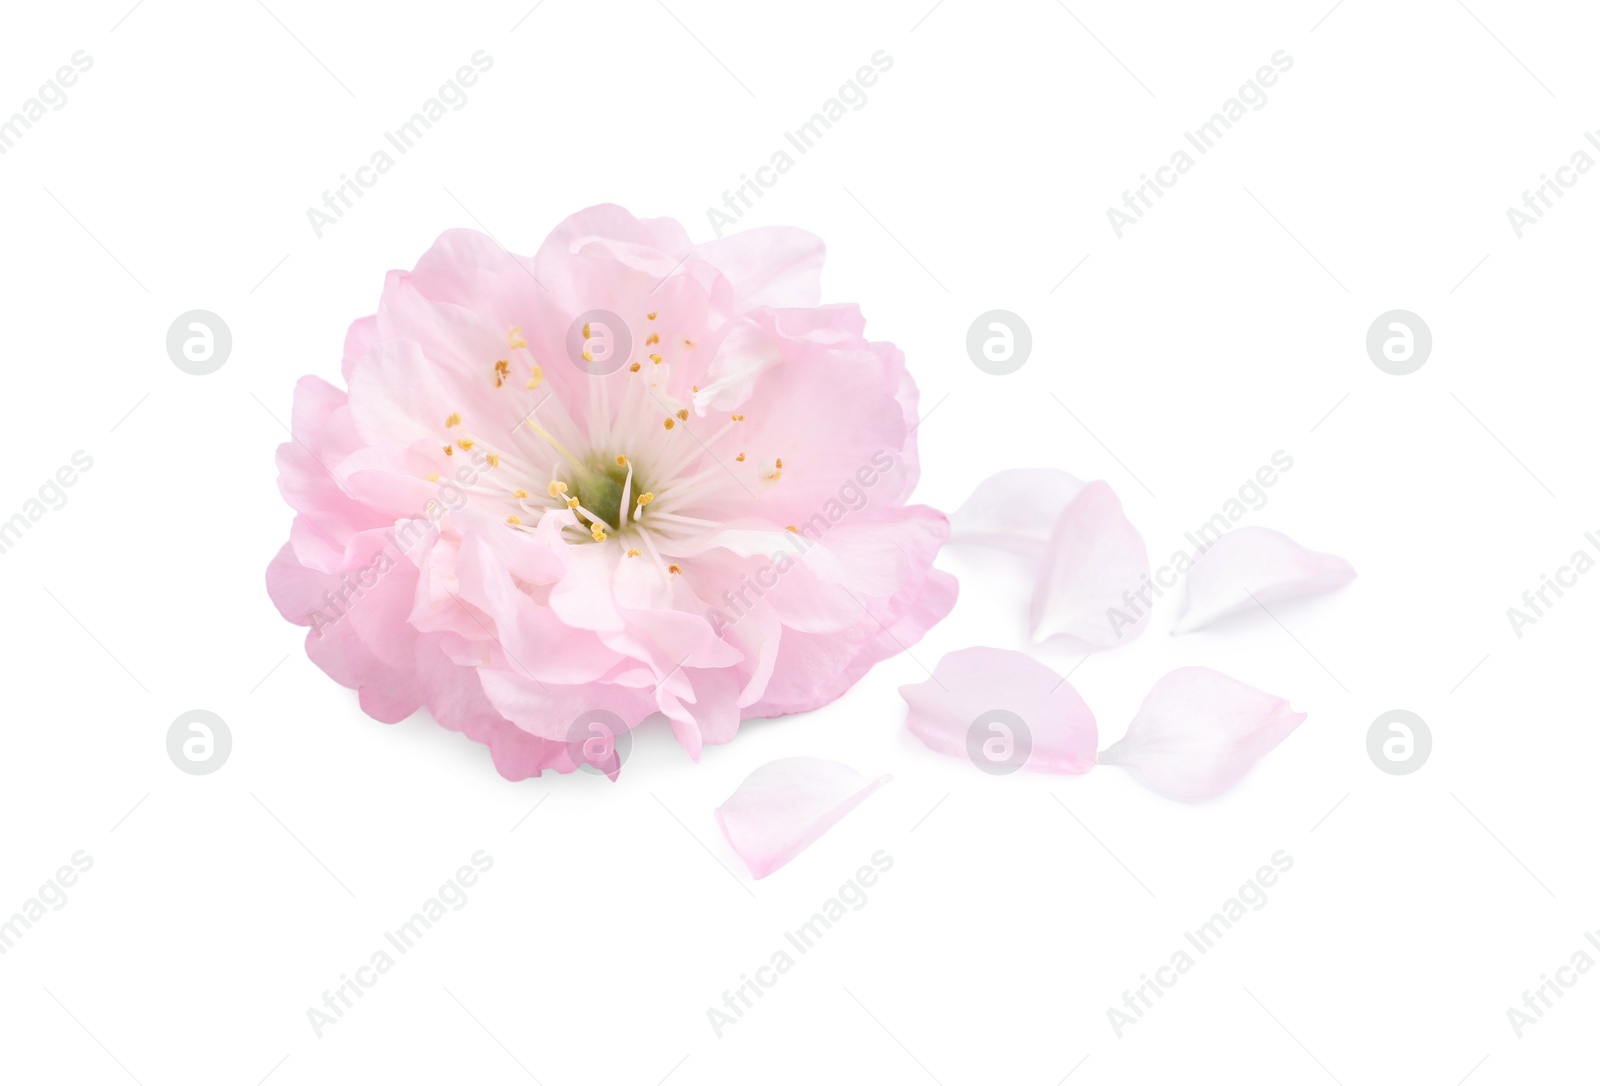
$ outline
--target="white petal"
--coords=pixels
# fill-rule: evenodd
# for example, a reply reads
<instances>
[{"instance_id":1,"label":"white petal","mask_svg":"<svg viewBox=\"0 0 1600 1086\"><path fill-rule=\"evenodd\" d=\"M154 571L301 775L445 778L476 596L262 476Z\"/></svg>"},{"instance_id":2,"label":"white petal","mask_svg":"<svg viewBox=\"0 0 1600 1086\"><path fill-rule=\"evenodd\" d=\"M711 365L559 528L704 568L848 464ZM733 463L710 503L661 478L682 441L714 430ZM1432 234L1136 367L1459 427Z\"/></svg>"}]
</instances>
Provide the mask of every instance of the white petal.
<instances>
[{"instance_id":1,"label":"white petal","mask_svg":"<svg viewBox=\"0 0 1600 1086\"><path fill-rule=\"evenodd\" d=\"M1086 485L1059 515L1046 547L1044 561L1031 603L1031 628L1035 643L1061 634L1098 648L1116 647L1139 637L1148 623L1151 599L1138 596L1149 580L1149 562L1143 538L1126 517L1110 486L1101 480Z\"/></svg>"},{"instance_id":2,"label":"white petal","mask_svg":"<svg viewBox=\"0 0 1600 1086\"><path fill-rule=\"evenodd\" d=\"M1329 593L1350 583L1357 576L1351 564L1340 557L1308 550L1283 533L1262 527L1246 526L1227 532L1197 557L1186 578L1186 599L1173 633L1191 632L1238 613L1259 611L1264 606Z\"/></svg>"},{"instance_id":3,"label":"white petal","mask_svg":"<svg viewBox=\"0 0 1600 1086\"><path fill-rule=\"evenodd\" d=\"M1279 744L1306 716L1293 711L1286 700L1262 692L1213 670L1201 667L1184 667L1163 675L1145 698L1123 738L1098 755L1100 764L1123 766L1154 791L1171 798L1191 801L1214 797L1236 784L1259 759Z\"/></svg>"},{"instance_id":4,"label":"white petal","mask_svg":"<svg viewBox=\"0 0 1600 1086\"><path fill-rule=\"evenodd\" d=\"M725 837L756 879L764 878L793 859L891 777L887 775L869 779L842 763L811 757L792 757L771 762L753 771L714 813Z\"/></svg>"},{"instance_id":5,"label":"white petal","mask_svg":"<svg viewBox=\"0 0 1600 1086\"><path fill-rule=\"evenodd\" d=\"M1086 485L1068 473L1054 469L1035 469L1012 469L1000 472L987 478L951 517L950 544L982 545L1010 551L1032 557L1041 557L1060 514Z\"/></svg>"}]
</instances>

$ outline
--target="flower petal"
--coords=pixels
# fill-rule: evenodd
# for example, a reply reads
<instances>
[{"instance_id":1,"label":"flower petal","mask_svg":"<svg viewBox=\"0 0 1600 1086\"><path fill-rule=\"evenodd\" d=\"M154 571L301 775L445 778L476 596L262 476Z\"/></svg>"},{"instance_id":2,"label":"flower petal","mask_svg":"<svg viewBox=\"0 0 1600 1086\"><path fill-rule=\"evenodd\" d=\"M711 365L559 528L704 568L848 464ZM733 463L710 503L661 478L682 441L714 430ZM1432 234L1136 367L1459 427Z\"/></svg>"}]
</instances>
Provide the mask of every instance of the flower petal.
<instances>
[{"instance_id":1,"label":"flower petal","mask_svg":"<svg viewBox=\"0 0 1600 1086\"><path fill-rule=\"evenodd\" d=\"M1259 759L1280 743L1306 716L1293 711L1286 700L1260 691L1205 667L1184 667L1162 676L1143 701L1124 737L1099 755L1099 762L1124 766L1154 792L1188 802L1217 796L1238 782Z\"/></svg>"},{"instance_id":2,"label":"flower petal","mask_svg":"<svg viewBox=\"0 0 1600 1086\"><path fill-rule=\"evenodd\" d=\"M982 545L1035 557L1042 557L1054 527L1062 512L1084 488L1084 483L1068 473L1050 468L1012 469L1000 472L987 478L951 517L951 543Z\"/></svg>"},{"instance_id":3,"label":"flower petal","mask_svg":"<svg viewBox=\"0 0 1600 1086\"><path fill-rule=\"evenodd\" d=\"M1258 604L1268 605L1330 593L1352 582L1357 574L1349 562L1336 556L1308 550L1283 533L1261 527L1245 526L1226 533L1198 555L1187 575L1185 604L1172 633L1191 632L1238 613L1258 610Z\"/></svg>"},{"instance_id":4,"label":"flower petal","mask_svg":"<svg viewBox=\"0 0 1600 1086\"><path fill-rule=\"evenodd\" d=\"M820 300L820 277L825 251L821 239L803 230L781 226L769 226L750 229L697 246L696 255L716 267L738 286L737 303L742 310L762 306L785 307L814 307Z\"/></svg>"},{"instance_id":5,"label":"flower petal","mask_svg":"<svg viewBox=\"0 0 1600 1086\"><path fill-rule=\"evenodd\" d=\"M984 771L1000 775L1019 769L1058 774L1081 774L1093 767L1098 736L1095 718L1075 689L1049 667L1022 652L978 646L946 654L928 681L899 688L910 707L906 727L931 749L949 756L968 759Z\"/></svg>"},{"instance_id":6,"label":"flower petal","mask_svg":"<svg viewBox=\"0 0 1600 1086\"><path fill-rule=\"evenodd\" d=\"M763 878L792 860L871 793L891 779L887 774L870 780L842 763L811 757L791 757L770 762L752 772L715 812L721 831L755 879Z\"/></svg>"},{"instance_id":7,"label":"flower petal","mask_svg":"<svg viewBox=\"0 0 1600 1086\"><path fill-rule=\"evenodd\" d=\"M1100 648L1115 647L1139 636L1148 624L1150 598L1138 595L1149 582L1149 562L1143 538L1128 520L1110 486L1101 480L1087 484L1062 511L1050 536L1030 607L1031 632L1035 643L1060 634L1072 637L1083 643Z\"/></svg>"}]
</instances>

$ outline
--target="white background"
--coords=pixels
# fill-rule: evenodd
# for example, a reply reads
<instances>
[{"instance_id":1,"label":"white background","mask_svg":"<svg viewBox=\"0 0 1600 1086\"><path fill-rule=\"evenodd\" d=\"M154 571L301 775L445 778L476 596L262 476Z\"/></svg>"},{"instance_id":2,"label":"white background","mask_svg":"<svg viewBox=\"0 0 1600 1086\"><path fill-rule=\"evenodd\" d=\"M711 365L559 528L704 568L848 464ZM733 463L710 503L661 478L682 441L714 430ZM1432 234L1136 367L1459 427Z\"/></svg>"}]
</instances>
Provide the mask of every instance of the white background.
<instances>
[{"instance_id":1,"label":"white background","mask_svg":"<svg viewBox=\"0 0 1600 1086\"><path fill-rule=\"evenodd\" d=\"M1600 928L1594 846L1596 574L1516 638L1504 613L1600 528L1593 488L1594 261L1600 173L1584 177L1519 240L1504 214L1598 126L1594 15L1582 5L1439 0L1121 5L1092 0L745 3L380 4L120 2L13 7L0 40L0 116L19 106L80 48L94 66L0 161L7 418L0 520L81 449L94 465L0 562L8 702L0 777L0 914L10 914L80 848L94 866L0 961L0 1076L10 1081L185 1083L885 1083L1523 1083L1592 1075L1600 975L1589 974L1519 1040L1505 1014ZM1289 699L1308 721L1226 798L1197 807L1162 800L1110 766L1079 778L989 777L910 738L897 688L970 643L1024 647L1026 578L970 552L939 559L963 581L954 615L823 712L750 726L694 766L661 727L643 731L618 784L593 775L506 783L481 748L425 719L380 726L313 665L266 597L262 573L289 530L272 463L297 376L336 377L344 327L446 227L478 226L525 254L566 214L607 199L711 237L704 213L880 49L894 66L744 220L804 226L828 241L825 300L860 302L872 336L903 346L923 396L921 500L949 511L993 470L1041 464L1112 482L1159 564L1280 448L1295 460L1251 522L1351 559L1361 578L1338 595L1194 636L1170 638L1171 597L1144 638L1110 654L1036 650L1080 689L1112 742L1158 675L1202 663ZM752 883L718 834L710 813L756 765L794 753L830 757L895 779L784 870ZM305 1013L480 848L495 861L470 896L319 1040ZM454 111L319 240L304 214L480 48L495 64ZM1294 67L1143 220L1116 239L1105 213L1280 49ZM1105 1015L1280 848L1295 865L1253 912L1120 1039ZM719 1040L705 1015L879 849L895 862L870 895ZM1385 376L1365 356L1367 326L1391 308L1415 310L1433 328L1434 354L1414 376ZM165 754L167 725L194 707L218 712L233 730L232 758L211 777L180 774ZM1035 350L1016 375L988 377L965 356L967 325L993 307L1025 317ZM1414 776L1381 774L1365 753L1368 724L1395 707L1427 719L1435 750ZM214 376L186 376L165 355L167 325L197 307L228 321L234 353Z\"/></svg>"}]
</instances>

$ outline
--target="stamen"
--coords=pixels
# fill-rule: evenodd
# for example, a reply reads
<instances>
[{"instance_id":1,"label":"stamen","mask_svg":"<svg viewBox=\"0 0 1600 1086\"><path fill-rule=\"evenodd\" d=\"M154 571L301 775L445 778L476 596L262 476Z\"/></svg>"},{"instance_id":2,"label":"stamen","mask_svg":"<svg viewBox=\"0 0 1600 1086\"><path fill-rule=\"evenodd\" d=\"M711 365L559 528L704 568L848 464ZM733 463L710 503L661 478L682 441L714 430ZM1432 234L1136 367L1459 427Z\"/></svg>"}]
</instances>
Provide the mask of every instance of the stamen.
<instances>
[{"instance_id":1,"label":"stamen","mask_svg":"<svg viewBox=\"0 0 1600 1086\"><path fill-rule=\"evenodd\" d=\"M647 319L653 321L656 319L658 314L655 312L651 312L647 314Z\"/></svg>"},{"instance_id":2,"label":"stamen","mask_svg":"<svg viewBox=\"0 0 1600 1086\"><path fill-rule=\"evenodd\" d=\"M460 413L451 413L445 421L445 426L448 428L460 425L462 420Z\"/></svg>"},{"instance_id":3,"label":"stamen","mask_svg":"<svg viewBox=\"0 0 1600 1086\"><path fill-rule=\"evenodd\" d=\"M659 336L653 332L645 341L646 345L654 345L659 343Z\"/></svg>"},{"instance_id":4,"label":"stamen","mask_svg":"<svg viewBox=\"0 0 1600 1086\"><path fill-rule=\"evenodd\" d=\"M514 350L527 347L527 343L521 334L521 326L513 326L508 333L508 345L510 349Z\"/></svg>"},{"instance_id":5,"label":"stamen","mask_svg":"<svg viewBox=\"0 0 1600 1086\"><path fill-rule=\"evenodd\" d=\"M664 425L665 429L670 430L674 428L675 422L673 418L669 417L664 420Z\"/></svg>"},{"instance_id":6,"label":"stamen","mask_svg":"<svg viewBox=\"0 0 1600 1086\"><path fill-rule=\"evenodd\" d=\"M626 551L626 556L630 558L641 556L642 552L636 548L631 548Z\"/></svg>"},{"instance_id":7,"label":"stamen","mask_svg":"<svg viewBox=\"0 0 1600 1086\"><path fill-rule=\"evenodd\" d=\"M441 478L440 473L436 472L432 472L425 475L424 477L426 481L432 482L436 482Z\"/></svg>"},{"instance_id":8,"label":"stamen","mask_svg":"<svg viewBox=\"0 0 1600 1086\"><path fill-rule=\"evenodd\" d=\"M526 383L526 388L530 390L537 389L542 385L544 377L542 367L536 365L532 367L530 380Z\"/></svg>"},{"instance_id":9,"label":"stamen","mask_svg":"<svg viewBox=\"0 0 1600 1086\"><path fill-rule=\"evenodd\" d=\"M567 484L560 481L552 481L548 487L548 494L553 497L559 496L567 491Z\"/></svg>"},{"instance_id":10,"label":"stamen","mask_svg":"<svg viewBox=\"0 0 1600 1086\"><path fill-rule=\"evenodd\" d=\"M681 409L676 412L677 418L682 421L687 421L689 416L689 411L686 409Z\"/></svg>"},{"instance_id":11,"label":"stamen","mask_svg":"<svg viewBox=\"0 0 1600 1086\"><path fill-rule=\"evenodd\" d=\"M676 564L670 564L667 571L671 574L681 574L682 572L681 568Z\"/></svg>"},{"instance_id":12,"label":"stamen","mask_svg":"<svg viewBox=\"0 0 1600 1086\"><path fill-rule=\"evenodd\" d=\"M491 453L486 454L486 460L490 468L498 467L500 460L499 454L491 452Z\"/></svg>"},{"instance_id":13,"label":"stamen","mask_svg":"<svg viewBox=\"0 0 1600 1086\"><path fill-rule=\"evenodd\" d=\"M444 454L448 456L453 456L453 448L450 444L443 447Z\"/></svg>"},{"instance_id":14,"label":"stamen","mask_svg":"<svg viewBox=\"0 0 1600 1086\"><path fill-rule=\"evenodd\" d=\"M517 525L521 524L520 519L514 515L506 517L506 522L511 525Z\"/></svg>"},{"instance_id":15,"label":"stamen","mask_svg":"<svg viewBox=\"0 0 1600 1086\"><path fill-rule=\"evenodd\" d=\"M525 499L529 497L529 492L519 488L512 493L514 497L520 500Z\"/></svg>"},{"instance_id":16,"label":"stamen","mask_svg":"<svg viewBox=\"0 0 1600 1086\"><path fill-rule=\"evenodd\" d=\"M509 361L505 360L500 360L495 363L496 387L502 387L509 373Z\"/></svg>"}]
</instances>

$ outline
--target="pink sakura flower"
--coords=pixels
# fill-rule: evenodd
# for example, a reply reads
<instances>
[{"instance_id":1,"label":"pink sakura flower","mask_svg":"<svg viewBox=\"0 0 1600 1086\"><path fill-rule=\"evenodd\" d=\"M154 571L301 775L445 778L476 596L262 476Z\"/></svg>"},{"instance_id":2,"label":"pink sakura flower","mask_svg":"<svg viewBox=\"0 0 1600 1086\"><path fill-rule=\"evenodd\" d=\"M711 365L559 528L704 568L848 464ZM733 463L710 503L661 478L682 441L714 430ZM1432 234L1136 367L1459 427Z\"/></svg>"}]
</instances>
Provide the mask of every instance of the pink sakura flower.
<instances>
[{"instance_id":1,"label":"pink sakura flower","mask_svg":"<svg viewBox=\"0 0 1600 1086\"><path fill-rule=\"evenodd\" d=\"M280 489L296 513L288 542L266 571L270 597L287 620L308 627L307 654L378 719L393 723L425 706L440 723L488 745L498 771L511 780L588 763L616 775L615 735L659 712L694 759L704 744L730 741L742 720L802 712L835 700L877 662L914 643L954 605L956 581L931 567L949 527L938 510L905 504L918 478L915 386L896 347L868 341L855 305L819 305L822 242L803 231L766 227L696 246L672 219L637 220L620 207L596 206L561 223L531 260L515 257L476 231L447 231L411 272L390 273L375 313L352 324L343 353L344 391L315 376L296 386L291 441L279 447Z\"/></svg>"}]
</instances>

